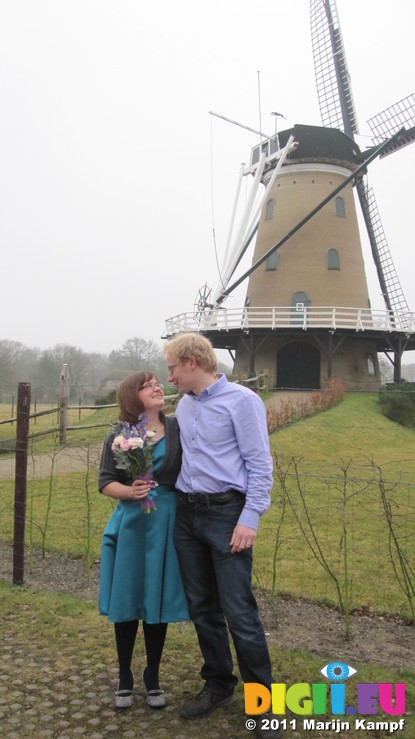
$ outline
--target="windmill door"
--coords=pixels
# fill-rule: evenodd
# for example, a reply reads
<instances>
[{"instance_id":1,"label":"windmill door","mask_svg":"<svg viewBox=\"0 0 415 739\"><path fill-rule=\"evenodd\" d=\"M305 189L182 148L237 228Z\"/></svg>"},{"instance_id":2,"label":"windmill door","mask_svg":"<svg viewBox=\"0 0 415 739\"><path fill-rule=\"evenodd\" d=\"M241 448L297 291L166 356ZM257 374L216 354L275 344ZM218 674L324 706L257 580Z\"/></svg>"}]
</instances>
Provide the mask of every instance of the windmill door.
<instances>
[{"instance_id":1,"label":"windmill door","mask_svg":"<svg viewBox=\"0 0 415 739\"><path fill-rule=\"evenodd\" d=\"M282 347L277 353L277 388L303 389L320 389L320 352L313 346L304 342L292 342Z\"/></svg>"}]
</instances>

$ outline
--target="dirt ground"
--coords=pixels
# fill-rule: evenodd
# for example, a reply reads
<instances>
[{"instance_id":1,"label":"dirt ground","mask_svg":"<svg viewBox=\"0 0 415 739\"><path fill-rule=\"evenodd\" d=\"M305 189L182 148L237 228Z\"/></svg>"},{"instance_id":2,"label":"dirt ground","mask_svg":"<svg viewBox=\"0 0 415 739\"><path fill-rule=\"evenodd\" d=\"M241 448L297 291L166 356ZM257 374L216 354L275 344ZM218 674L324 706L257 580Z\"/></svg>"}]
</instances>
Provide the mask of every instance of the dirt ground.
<instances>
[{"instance_id":1,"label":"dirt ground","mask_svg":"<svg viewBox=\"0 0 415 739\"><path fill-rule=\"evenodd\" d=\"M406 668L415 670L415 627L396 619L368 615L354 614L351 618L351 637L349 641L345 640L344 617L335 609L300 600L277 598L275 613L261 594L256 593L264 626L270 640L285 648L298 648L322 656L323 661L343 661L353 665L353 661L384 665L393 669ZM99 581L99 562L93 563L88 580L83 561L58 556L48 553L44 561L38 551L34 556L32 569L29 573L28 554L26 558L25 585L36 590L49 590L77 596L90 601L97 601ZM12 546L0 544L0 578L12 582Z\"/></svg>"}]
</instances>

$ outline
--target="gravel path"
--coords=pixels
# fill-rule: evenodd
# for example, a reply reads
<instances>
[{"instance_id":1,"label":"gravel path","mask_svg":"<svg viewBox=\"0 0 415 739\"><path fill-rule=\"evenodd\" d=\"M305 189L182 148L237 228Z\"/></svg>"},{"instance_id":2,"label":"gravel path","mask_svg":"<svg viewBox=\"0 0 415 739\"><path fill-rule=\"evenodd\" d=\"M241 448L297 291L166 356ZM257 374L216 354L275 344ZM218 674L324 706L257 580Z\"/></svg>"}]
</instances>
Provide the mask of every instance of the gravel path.
<instances>
[{"instance_id":1,"label":"gravel path","mask_svg":"<svg viewBox=\"0 0 415 739\"><path fill-rule=\"evenodd\" d=\"M310 652L324 656L330 654L336 659L370 662L395 669L404 667L415 670L415 628L400 619L357 614L351 616L351 638L349 642L344 638L344 618L336 609L300 600L278 598L275 614L261 593L256 593L262 618L269 637L279 646L304 649ZM88 578L83 560L66 558L48 552L43 560L40 551L35 551L31 573L26 563L25 585L36 590L48 590L62 593L97 602L100 566L98 561L93 564ZM12 549L10 545L0 544L0 578L12 582ZM25 560L28 564L28 553Z\"/></svg>"},{"instance_id":2,"label":"gravel path","mask_svg":"<svg viewBox=\"0 0 415 739\"><path fill-rule=\"evenodd\" d=\"M90 463L98 464L102 447L102 443L90 445L89 447L64 447L56 451L56 454L48 453L40 453L33 456L28 455L27 476L28 480L33 479L41 479L49 476L53 467L55 474L86 470L87 456L89 453ZM7 459L0 459L0 479L10 479L14 478L15 468L15 457Z\"/></svg>"}]
</instances>

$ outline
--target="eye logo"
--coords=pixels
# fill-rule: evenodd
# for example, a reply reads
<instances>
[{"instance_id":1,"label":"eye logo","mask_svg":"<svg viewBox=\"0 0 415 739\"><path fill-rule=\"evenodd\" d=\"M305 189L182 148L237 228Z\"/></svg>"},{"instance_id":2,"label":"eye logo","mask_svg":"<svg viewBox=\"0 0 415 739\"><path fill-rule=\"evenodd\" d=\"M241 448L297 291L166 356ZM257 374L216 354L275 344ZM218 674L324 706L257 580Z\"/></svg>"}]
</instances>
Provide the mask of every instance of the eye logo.
<instances>
[{"instance_id":1,"label":"eye logo","mask_svg":"<svg viewBox=\"0 0 415 739\"><path fill-rule=\"evenodd\" d=\"M348 664L337 661L329 663L323 667L320 671L322 675L332 681L342 681L346 680L352 676L357 673L357 670Z\"/></svg>"}]
</instances>

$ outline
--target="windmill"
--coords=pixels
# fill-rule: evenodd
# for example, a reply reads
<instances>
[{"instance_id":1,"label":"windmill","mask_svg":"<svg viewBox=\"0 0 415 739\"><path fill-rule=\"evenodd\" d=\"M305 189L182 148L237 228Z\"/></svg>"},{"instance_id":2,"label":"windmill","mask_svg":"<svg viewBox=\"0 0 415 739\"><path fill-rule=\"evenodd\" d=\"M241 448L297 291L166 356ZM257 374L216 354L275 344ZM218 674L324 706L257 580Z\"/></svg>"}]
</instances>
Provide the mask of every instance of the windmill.
<instances>
[{"instance_id":1,"label":"windmill","mask_svg":"<svg viewBox=\"0 0 415 739\"><path fill-rule=\"evenodd\" d=\"M367 183L367 168L376 157L388 154L414 140L415 98L414 94L370 120L376 140L372 149L362 152L356 142L357 122L335 0L310 0L312 43L317 90L323 126L297 125L270 137L259 131L260 143L253 148L249 165L241 167L240 179L253 175L251 192L239 223L235 223L236 211L234 207L220 282L207 304L197 300L197 311L166 321L167 336L183 330L200 330L211 339L214 346L227 348L235 359L235 372L251 372L256 368L267 367L276 387L320 387L322 380L336 375L342 377L349 389L374 389L379 386L378 352L384 352L393 363L395 380L399 380L402 353L407 349L415 349L415 317L409 311L382 227L373 193ZM385 311L371 310L354 196L354 187L357 192L385 305ZM225 302L230 293L248 277L245 305L242 309L226 309ZM232 283L235 272L249 245L255 241L253 263L250 269Z\"/></svg>"}]
</instances>

